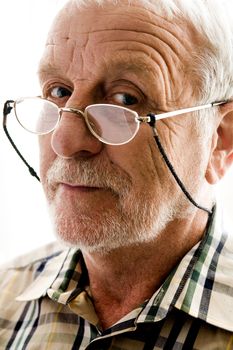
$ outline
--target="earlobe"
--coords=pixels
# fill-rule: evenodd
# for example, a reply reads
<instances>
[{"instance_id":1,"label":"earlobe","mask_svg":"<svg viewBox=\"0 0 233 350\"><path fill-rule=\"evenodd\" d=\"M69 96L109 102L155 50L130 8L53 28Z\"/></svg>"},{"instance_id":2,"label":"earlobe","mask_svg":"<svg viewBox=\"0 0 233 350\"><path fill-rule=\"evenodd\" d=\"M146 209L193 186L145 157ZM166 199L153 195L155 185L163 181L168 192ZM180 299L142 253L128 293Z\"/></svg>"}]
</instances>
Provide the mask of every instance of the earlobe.
<instances>
[{"instance_id":1,"label":"earlobe","mask_svg":"<svg viewBox=\"0 0 233 350\"><path fill-rule=\"evenodd\" d=\"M211 155L209 160L206 172L206 179L210 184L214 184L218 182L225 174L233 162L233 103L229 103L222 109L221 120L213 137L211 150L212 149Z\"/></svg>"}]
</instances>

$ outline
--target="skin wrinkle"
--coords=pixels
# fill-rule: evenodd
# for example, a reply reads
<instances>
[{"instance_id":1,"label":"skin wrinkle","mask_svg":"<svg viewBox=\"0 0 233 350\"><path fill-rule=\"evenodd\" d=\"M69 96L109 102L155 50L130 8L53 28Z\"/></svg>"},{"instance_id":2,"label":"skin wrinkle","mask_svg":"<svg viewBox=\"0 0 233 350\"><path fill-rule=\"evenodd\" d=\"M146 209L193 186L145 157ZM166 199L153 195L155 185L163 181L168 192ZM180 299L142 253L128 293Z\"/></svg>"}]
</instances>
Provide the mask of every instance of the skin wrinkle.
<instances>
[{"instance_id":1,"label":"skin wrinkle","mask_svg":"<svg viewBox=\"0 0 233 350\"><path fill-rule=\"evenodd\" d=\"M165 64L164 63L163 67L167 67L163 70L160 71L164 73L164 79L167 75L167 78L161 81L166 82L166 97L170 103L173 107L174 109L174 102L176 102L179 98L182 94L182 90L179 95L178 98L173 98L171 97L171 93L173 89L173 85L178 82L173 78L173 73L172 71L174 66L174 69L177 69L177 61L174 62L174 64L168 64L168 60L167 62L166 57L170 60L172 56L167 55L163 55L163 52L159 52L157 49L156 53L158 54L159 59L163 60ZM72 57L71 62L74 63L76 56L75 57L75 52L72 51ZM156 46L156 39L160 40L162 40L158 38L154 38L154 43L155 47L151 46L153 49L158 46ZM163 48L164 53L168 47L170 48L169 44L166 45L168 45L165 49ZM169 74L165 74L165 69L167 69ZM107 41L103 41L103 43L107 43ZM120 41L115 39L115 42ZM84 52L80 54L84 55ZM87 47L87 43L85 47L86 48ZM170 89L170 92L167 90ZM183 87L182 83L181 86ZM136 50L133 51L136 52ZM132 39L131 42L132 44Z\"/></svg>"},{"instance_id":2,"label":"skin wrinkle","mask_svg":"<svg viewBox=\"0 0 233 350\"><path fill-rule=\"evenodd\" d=\"M154 137L153 139L152 137L151 142L149 142L150 156L153 161L154 165L155 173L155 175L158 180L161 187L162 189L163 187L163 176L162 176L166 168L166 166L164 162L161 163L161 167L159 168L156 166L158 161L159 160L157 159L162 157L160 153L159 153L154 141ZM156 157L155 155L156 152Z\"/></svg>"},{"instance_id":3,"label":"skin wrinkle","mask_svg":"<svg viewBox=\"0 0 233 350\"><path fill-rule=\"evenodd\" d=\"M141 36L134 41L137 43L141 43L142 45L144 40L140 41L140 37L143 38L143 34L146 35L150 36L152 37L152 41L154 45L148 46L152 48L157 50L158 54L160 54L161 58L167 63L167 62L165 59L166 56L163 57L163 53L164 53L169 49L171 53L175 54L175 56L177 59L177 61L180 61L179 54L180 53L176 46L171 45L171 42L167 43L162 39L159 37L157 37L153 34L143 31L145 32L140 32ZM168 45L164 48L162 48L163 50L163 52L158 51L158 47L161 47L157 44L156 40L160 41L163 45ZM113 41L118 42L119 42L123 41L117 38ZM104 40L100 43L103 44L107 43L109 42ZM135 42L130 38L128 41L131 43ZM181 48L186 50L183 44L179 46L183 47ZM168 57L166 58L170 58L170 55L166 53ZM96 32L92 32L92 34L98 33L98 31ZM133 33L138 31L134 31L129 31ZM122 31L125 31L125 29L122 29ZM123 40L125 41L123 42L127 42L127 40ZM115 30L114 32L117 32L118 30L117 31Z\"/></svg>"},{"instance_id":4,"label":"skin wrinkle","mask_svg":"<svg viewBox=\"0 0 233 350\"><path fill-rule=\"evenodd\" d=\"M166 33L166 34L170 33L170 38L169 38L171 46L171 50L177 55L175 56L179 56L179 47L175 46L178 44L188 53L188 49L183 45L181 45L180 36L175 34L172 30L168 30L171 25L171 21L166 21L166 19L160 16L153 13L154 17L159 17L166 23L162 26L163 25L156 25L156 29L154 33L152 34L151 32L143 30L137 30L137 27L130 31L142 34L146 34L153 37L153 40L159 34ZM102 29L88 32L82 32L82 34L88 34L99 33L103 31ZM147 24L151 24L151 27L155 27L154 23L157 22L150 22L148 21L148 17L146 17ZM124 14L120 14L123 19L125 15L126 18L133 16L131 12L130 15ZM137 22L141 22L143 23L145 22L145 18L144 16L141 20L137 18ZM118 26L117 30L114 30L115 32L120 31L125 31L125 28L119 28ZM104 32L111 31L113 30L111 29L105 29ZM183 30L181 30L179 34L183 35ZM69 40L76 40L69 37L68 36ZM116 16L112 14L113 18ZM157 39L161 39L158 36ZM174 43L173 45L173 41L174 39ZM63 38L66 39L67 37ZM173 40L170 39L172 38Z\"/></svg>"},{"instance_id":5,"label":"skin wrinkle","mask_svg":"<svg viewBox=\"0 0 233 350\"><path fill-rule=\"evenodd\" d=\"M150 58L153 63L153 66L156 62L159 69L159 74L164 77L159 81L163 83L162 88L163 90L167 92L165 93L166 99L166 104L169 105L169 104L173 105L176 100L174 97L174 99L171 97L172 93L172 88L170 89L171 85L170 87L171 84L169 84L170 80L169 79L169 75L167 78L166 70L167 66L165 61L162 61L162 56L158 54L158 60L155 60L155 58L153 55L153 59L151 56ZM144 54L144 51L134 50L134 53L140 53ZM165 105L165 101L162 101L161 97L160 99L159 97L160 103L161 105ZM151 110L147 112L156 112L156 109L155 111ZM163 63L163 62L166 64L159 64L160 62ZM161 69L161 67L165 67L165 69ZM124 50L121 51L124 52ZM156 103L158 103L157 100Z\"/></svg>"},{"instance_id":6,"label":"skin wrinkle","mask_svg":"<svg viewBox=\"0 0 233 350\"><path fill-rule=\"evenodd\" d=\"M75 53L76 49L76 41L75 39L71 47L72 49L70 53L70 62L69 69L71 69L72 63L73 65L76 61L76 57ZM85 48L86 47L88 42L88 38L87 37L81 48ZM59 43L63 45L65 40L67 43L68 39L60 40L60 35L59 37ZM57 44L53 37L53 50L55 49ZM83 62L79 62L80 66L82 64L83 66ZM47 44L46 43L46 47L52 46ZM69 71L67 71L67 76L69 75ZM79 47L80 49L80 45L79 43ZM55 57L54 60L56 61ZM71 41L70 39L69 41Z\"/></svg>"},{"instance_id":7,"label":"skin wrinkle","mask_svg":"<svg viewBox=\"0 0 233 350\"><path fill-rule=\"evenodd\" d=\"M162 53L157 50L158 51L154 52L153 58L151 57L153 60L153 64L156 60L160 69L162 74L163 73L164 78L162 81L167 84L165 84L164 87L166 86L166 99L173 105L176 100L177 99L172 99L171 94L171 93L173 89L172 88L175 82L173 78L173 67L172 69L173 64L168 64L168 60L166 60ZM134 50L134 54L135 52L140 53L144 53L144 51ZM177 67L177 62L174 62L174 67ZM167 58L170 60L172 60L171 56ZM158 59L155 59L155 55L157 55ZM160 65L159 62L163 63L165 63ZM161 69L161 67L164 67L165 69ZM166 74L166 70L168 71L168 74ZM132 40L130 40L130 43L132 43ZM170 90L168 93L168 89ZM118 42L120 42L119 39Z\"/></svg>"},{"instance_id":8,"label":"skin wrinkle","mask_svg":"<svg viewBox=\"0 0 233 350\"><path fill-rule=\"evenodd\" d=\"M150 18L147 14L147 16L143 15L141 20L137 18L136 21L138 24L138 21L144 23L146 18L146 20L147 24L151 24L151 27L155 27L156 29L153 33L153 35L148 31L145 31L141 30L139 34L144 33L154 36L158 35L159 32L168 34L169 33L171 38L168 38L171 39L175 39L174 44L173 46L172 44L172 50L176 52L177 55L179 55L179 49L175 47L177 44L181 44L180 38L183 34L183 30L180 31L177 35L174 33L174 29L169 30L170 27L174 28L174 24L173 22L171 26L171 22L162 17L158 15L153 13L153 17L155 18L157 17L161 19L165 23L163 26L157 23L156 19L154 22L149 22L149 18ZM127 17L131 18L132 19L132 9L131 7L129 15L122 13L120 14L122 18ZM81 32L86 34L102 32L103 30L99 30L95 29L95 31ZM118 26L116 31L124 31L125 29ZM134 32L138 32L137 28L135 28L134 23L132 20L133 25L133 30ZM112 31L112 29L105 29L104 31L106 32L108 31ZM113 13L112 18L117 17ZM141 7L136 7L137 11ZM139 15L137 12L137 17L140 16L140 12ZM186 50L185 46L181 47ZM182 23L182 28L184 25L184 23ZM154 23L158 24L159 25L154 26L156 25ZM173 41L171 40L171 44ZM70 36L69 39L71 39Z\"/></svg>"},{"instance_id":9,"label":"skin wrinkle","mask_svg":"<svg viewBox=\"0 0 233 350\"><path fill-rule=\"evenodd\" d=\"M43 73L47 74L47 71L48 73L50 69L52 71L49 73L52 73L57 76L58 72L53 66L49 68L43 70L43 68L39 71L40 79L42 83L43 77ZM173 109L174 107L174 102L176 102L177 98L174 97L173 99L171 96L171 90L170 92L166 91L166 94L167 104L173 105ZM162 74L164 71L163 77L165 78L160 80L163 84L165 80L166 82L167 80L167 86L170 87L169 84L169 78L168 76L166 80L165 77L166 73L164 72L166 69L166 64L164 65L165 69L163 70L162 71L161 66L158 61L158 67L160 67L159 74ZM166 111L169 109L162 108L162 106L159 107L154 110L149 110L146 112L157 112L158 109L162 112L166 110ZM145 52L141 51L134 50L134 54L136 52L145 54L143 53ZM152 57L151 59L153 64L155 63ZM162 89L165 89L165 85L160 87L162 87ZM70 75L68 71L66 75ZM159 57L160 58L162 58L161 54ZM153 71L154 70L151 70L151 74ZM145 72L144 70L143 74ZM160 101L162 100L160 99L159 99Z\"/></svg>"},{"instance_id":10,"label":"skin wrinkle","mask_svg":"<svg viewBox=\"0 0 233 350\"><path fill-rule=\"evenodd\" d=\"M175 135L180 138L180 131L179 133L175 125L179 124L175 122L171 123L164 122L163 120L159 120L158 122L157 120L157 129L160 137L163 141L163 143L168 144L170 144L169 160L173 163L177 158L177 154L172 150L176 150L176 148L175 144L173 144L174 135ZM162 159L162 155L158 152L155 158L153 155L155 151L155 143L150 143L151 157L154 159L155 169L157 169L156 164L158 157ZM159 168L157 172L158 178L160 182L162 188L163 186L163 178L162 174L168 169L164 161L161 165L163 169L161 172ZM169 175L171 180L170 185L166 192L169 192L172 188L173 176L169 171L168 174ZM176 184L177 186L178 191L179 189L178 184ZM165 148L165 152L167 153L166 146ZM176 167L178 168L174 170L176 170L180 167Z\"/></svg>"},{"instance_id":11,"label":"skin wrinkle","mask_svg":"<svg viewBox=\"0 0 233 350\"><path fill-rule=\"evenodd\" d=\"M120 14L121 18L128 17L131 19L137 16L136 22L139 23L144 23L146 18L147 23L152 25L150 26L155 27L155 22L156 24L156 32L158 27L159 28L164 29L165 32L169 33L176 38L176 37L172 31L168 29L171 27L171 20L167 19L164 17L156 13L149 9L147 9L147 11L146 15L141 13L141 7L139 3L139 6L132 4L128 7L129 8L129 12L128 16L125 12ZM105 14L113 17L113 19L117 16L119 16L119 14L109 14L108 12L104 13L104 8L102 8L103 15ZM152 19L152 18L156 18L156 17L160 19L160 21L165 24L163 26L159 24L158 23L157 21ZM137 26L136 29L134 26L134 31L137 32L144 33L143 31L137 30ZM117 30L123 30L125 29L121 29L118 25ZM91 4L88 8L88 10L92 8ZM115 9L120 11L120 9L114 8ZM182 26L184 26L184 24L182 21ZM134 23L133 20L132 23ZM98 32L98 30L95 31ZM148 34L150 34L149 31ZM182 30L181 33L183 32Z\"/></svg>"},{"instance_id":12,"label":"skin wrinkle","mask_svg":"<svg viewBox=\"0 0 233 350\"><path fill-rule=\"evenodd\" d=\"M125 74L126 71L130 72L130 77L132 78L131 74L133 73L135 81L143 88L144 84L139 84L139 75L144 77L147 70L148 72L148 79L150 79L152 74L158 73L148 65L140 65L140 61L138 58L136 61L132 59L126 63L128 65L122 64L122 60L119 59L119 63L114 62L115 57L114 59L110 60L108 65L106 66L107 72L110 68L115 72L119 72L119 75ZM42 86L42 91L44 88L43 80L45 80L48 75L52 80L54 75L63 81L64 77L60 75L60 71L50 64L46 67L42 65L38 73ZM159 97L156 101L148 102L148 110L145 111L146 113L151 112L157 113L158 112L163 112L167 109L161 105L159 107L158 103ZM89 79L79 79L74 80L77 81L92 81ZM114 78L115 73L108 74L109 78ZM163 86L159 87L163 90ZM161 74L160 70L157 71ZM157 79L155 76L155 82ZM120 72L118 71L120 67ZM132 68L133 72L131 72ZM103 76L105 75L103 72ZM71 81L69 78L69 82ZM163 84L163 80L161 80ZM157 89L157 87L154 88ZM145 94L145 92L142 93ZM145 69L146 66L146 71Z\"/></svg>"},{"instance_id":13,"label":"skin wrinkle","mask_svg":"<svg viewBox=\"0 0 233 350\"><path fill-rule=\"evenodd\" d=\"M144 64L142 58L140 61L137 57L136 61L132 58L126 62L122 62L122 60L119 60L119 64L115 62L115 58L108 63L106 61L106 67L110 81L114 81L115 77L115 73L111 73L111 70L116 71L118 76L124 76L124 78L130 80L134 85L135 80L140 89L140 92L142 92L143 96L147 101L146 105L148 106L147 110L141 112L137 111L141 115L145 115L150 112L156 113L160 112L160 113L165 111L159 103L158 98L155 100L151 95L151 101L149 97L150 96L146 96L147 92L143 90L145 90L145 84L143 80L141 83L140 79L148 73L148 80L157 72L148 65ZM155 82L157 80L155 76L154 78ZM122 49L121 52L125 52ZM161 87L164 88L164 86ZM154 88L157 89L157 87Z\"/></svg>"},{"instance_id":14,"label":"skin wrinkle","mask_svg":"<svg viewBox=\"0 0 233 350\"><path fill-rule=\"evenodd\" d=\"M197 131L194 130L193 134L189 137L187 136L185 140L185 136L186 136L182 131L183 125L182 126L182 121L185 117L188 123L187 116L180 116L171 121L166 120L159 120L157 123L157 129L161 139L163 140L163 145L169 145L169 150L165 147L165 152L170 155L169 156L169 160L174 164L177 160L176 146L175 141L177 137L181 139L182 138L184 139L183 143L187 143L193 135L194 134L196 135ZM194 121L190 120L189 125L189 126L194 128ZM180 166L180 163L175 169L179 177L179 173L178 170ZM189 117L190 118L195 118L191 113ZM200 145L201 147L201 143L200 141Z\"/></svg>"},{"instance_id":15,"label":"skin wrinkle","mask_svg":"<svg viewBox=\"0 0 233 350\"><path fill-rule=\"evenodd\" d=\"M176 40L175 39L175 44L177 42L177 38L173 35L175 34L172 34L173 38L174 36ZM99 32L97 31L99 30L95 30L95 33ZM143 15L143 20L145 18ZM167 32L167 30L164 31ZM175 47L175 45L172 46ZM167 26L167 21L166 24ZM137 10L137 7L136 8ZM130 14L131 16L131 13ZM113 16L114 18L114 15ZM126 16L127 18L127 15ZM158 27L159 29L159 26ZM156 29L157 31L157 28ZM119 30L119 29L118 28L118 30ZM124 29L123 28L123 30L124 30ZM93 32L92 31L92 33L93 33ZM170 33L170 32L169 31L169 33ZM177 54L177 53L176 52L176 54ZM172 76L172 75L171 74L171 76Z\"/></svg>"}]
</instances>

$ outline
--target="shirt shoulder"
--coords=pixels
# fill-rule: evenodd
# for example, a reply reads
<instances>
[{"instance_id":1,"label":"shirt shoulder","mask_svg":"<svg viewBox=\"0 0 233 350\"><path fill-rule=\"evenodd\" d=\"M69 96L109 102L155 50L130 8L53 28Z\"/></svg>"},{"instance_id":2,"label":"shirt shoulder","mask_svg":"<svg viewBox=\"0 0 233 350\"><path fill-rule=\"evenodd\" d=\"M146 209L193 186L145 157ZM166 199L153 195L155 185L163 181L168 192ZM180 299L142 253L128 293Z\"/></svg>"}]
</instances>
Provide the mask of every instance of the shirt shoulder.
<instances>
[{"instance_id":1,"label":"shirt shoulder","mask_svg":"<svg viewBox=\"0 0 233 350\"><path fill-rule=\"evenodd\" d=\"M15 258L5 263L0 265L0 273L1 273L7 270L16 269L20 269L30 265L32 266L37 264L38 263L43 260L49 259L54 256L58 254L65 249L59 242L54 241L41 247L35 249L25 254L18 256Z\"/></svg>"},{"instance_id":2,"label":"shirt shoulder","mask_svg":"<svg viewBox=\"0 0 233 350\"><path fill-rule=\"evenodd\" d=\"M56 260L55 258L60 255L65 249L62 245L57 242L54 242L49 244L32 251L0 266L0 291L1 289L0 304L2 305L10 299L14 299L26 289L43 271L50 261Z\"/></svg>"}]
</instances>

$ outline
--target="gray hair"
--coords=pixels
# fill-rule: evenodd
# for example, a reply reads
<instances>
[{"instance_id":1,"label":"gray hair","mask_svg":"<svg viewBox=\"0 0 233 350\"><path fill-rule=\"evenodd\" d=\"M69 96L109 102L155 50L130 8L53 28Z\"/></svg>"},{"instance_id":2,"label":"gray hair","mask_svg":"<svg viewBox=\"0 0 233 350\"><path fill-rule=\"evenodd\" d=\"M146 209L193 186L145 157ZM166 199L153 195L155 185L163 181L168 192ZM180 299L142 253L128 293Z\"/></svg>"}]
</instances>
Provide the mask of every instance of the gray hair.
<instances>
[{"instance_id":1,"label":"gray hair","mask_svg":"<svg viewBox=\"0 0 233 350\"><path fill-rule=\"evenodd\" d=\"M194 87L196 96L198 100L197 103L202 104L222 100L227 100L233 97L233 5L232 0L73 0L78 7L89 6L95 4L102 6L106 4L116 5L127 2L129 6L136 3L151 11L164 16L170 20L178 18L191 24L200 34L205 40L206 46L201 48L192 54L192 61L189 68L193 76L197 78L200 83ZM201 118L197 118L201 123L203 128L208 116L215 114L213 109L195 113Z\"/></svg>"}]
</instances>

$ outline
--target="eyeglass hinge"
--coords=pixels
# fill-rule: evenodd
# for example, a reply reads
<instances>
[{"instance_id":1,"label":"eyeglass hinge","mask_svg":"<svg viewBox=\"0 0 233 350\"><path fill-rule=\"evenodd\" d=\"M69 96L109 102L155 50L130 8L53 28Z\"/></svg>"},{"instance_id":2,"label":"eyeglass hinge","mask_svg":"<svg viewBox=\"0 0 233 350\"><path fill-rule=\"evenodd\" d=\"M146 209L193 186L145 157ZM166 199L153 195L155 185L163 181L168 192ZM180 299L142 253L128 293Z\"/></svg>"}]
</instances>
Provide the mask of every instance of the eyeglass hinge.
<instances>
[{"instance_id":1,"label":"eyeglass hinge","mask_svg":"<svg viewBox=\"0 0 233 350\"><path fill-rule=\"evenodd\" d=\"M216 101L212 103L211 102L212 107L218 106L221 105L226 104L230 101L229 100L226 100L222 101Z\"/></svg>"},{"instance_id":2,"label":"eyeglass hinge","mask_svg":"<svg viewBox=\"0 0 233 350\"><path fill-rule=\"evenodd\" d=\"M141 116L137 118L137 120L144 123L148 123L150 126L154 126L156 121L156 119L155 115L151 113L152 114L147 114L147 116Z\"/></svg>"},{"instance_id":3,"label":"eyeglass hinge","mask_svg":"<svg viewBox=\"0 0 233 350\"><path fill-rule=\"evenodd\" d=\"M156 116L152 113L150 113L147 115L150 119L150 121L148 122L151 127L155 127L156 120Z\"/></svg>"}]
</instances>

